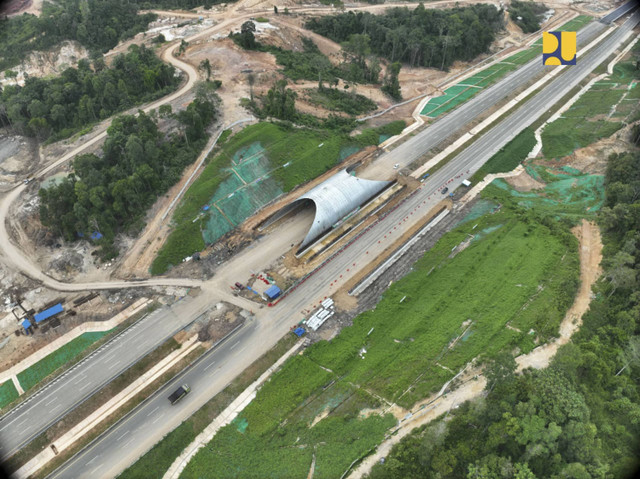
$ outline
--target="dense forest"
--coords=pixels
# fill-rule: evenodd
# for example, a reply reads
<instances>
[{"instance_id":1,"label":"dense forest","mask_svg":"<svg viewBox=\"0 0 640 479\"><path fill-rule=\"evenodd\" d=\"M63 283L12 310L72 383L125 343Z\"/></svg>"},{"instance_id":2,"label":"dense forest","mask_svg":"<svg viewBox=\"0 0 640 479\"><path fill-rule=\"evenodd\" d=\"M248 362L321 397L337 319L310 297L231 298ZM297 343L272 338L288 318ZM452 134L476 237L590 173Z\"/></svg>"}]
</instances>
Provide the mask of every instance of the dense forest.
<instances>
[{"instance_id":1,"label":"dense forest","mask_svg":"<svg viewBox=\"0 0 640 479\"><path fill-rule=\"evenodd\" d=\"M158 129L157 121L152 116L139 112L137 116L126 115L115 118L107 131L108 135L104 143L102 156L91 154L78 155L73 162L73 173L54 186L39 190L41 223L48 227L52 233L69 241L98 232L103 237L97 241L101 246L100 255L104 260L118 255L112 241L118 232L135 232L141 229L146 211L156 199L178 181L184 168L195 160L207 141L206 127L216 118L219 99L207 84L198 86L195 100L184 110L172 115L178 123L179 131L166 138L166 134Z\"/></svg>"},{"instance_id":2,"label":"dense forest","mask_svg":"<svg viewBox=\"0 0 640 479\"><path fill-rule=\"evenodd\" d=\"M0 72L19 63L29 53L36 50L47 50L64 40L76 40L94 53L103 53L116 46L119 41L129 38L137 33L146 29L148 24L157 17L153 14L139 15L136 4L126 0L59 0L54 3L44 2L41 16L24 14L0 20Z\"/></svg>"},{"instance_id":3,"label":"dense forest","mask_svg":"<svg viewBox=\"0 0 640 479\"><path fill-rule=\"evenodd\" d=\"M593 289L596 295L583 319L583 324L570 343L560 348L548 369L530 370L521 375L514 374L515 361L508 352L488 368L486 374L488 381L486 398L464 403L448 415L448 419L417 429L394 448L383 465L376 465L369 475L370 479L435 477L444 478L571 478L576 479L632 477L640 463L640 279L637 275L640 262L640 151L636 151L610 156L606 173L606 204L599 217L604 242L603 277Z\"/></svg>"},{"instance_id":4,"label":"dense forest","mask_svg":"<svg viewBox=\"0 0 640 479\"><path fill-rule=\"evenodd\" d=\"M475 4L467 7L440 10L434 9L426 9L421 4L412 11L405 7L389 9L382 15L359 12L349 12L331 16L326 16L312 19L306 23L306 28L340 43L349 41L352 35L367 35L371 52L381 56L392 62L400 62L407 63L411 66L422 66L446 69L456 60L470 61L482 53L486 53L496 34L504 25L503 12L492 5Z\"/></svg>"},{"instance_id":5,"label":"dense forest","mask_svg":"<svg viewBox=\"0 0 640 479\"><path fill-rule=\"evenodd\" d=\"M127 53L116 56L108 69L100 58L95 61L92 68L87 60L81 60L77 68L69 68L59 76L48 78L28 77L24 86L6 86L0 95L0 123L11 127L19 133L45 140L51 136L52 141L63 138L88 125L132 106L163 96L175 87L179 81L172 66L164 64L152 51L142 46L132 45Z\"/></svg>"},{"instance_id":6,"label":"dense forest","mask_svg":"<svg viewBox=\"0 0 640 479\"><path fill-rule=\"evenodd\" d=\"M537 31L540 27L540 20L543 14L547 11L547 7L542 4L529 1L512 1L509 10L509 14L512 20L522 29L524 33L531 33Z\"/></svg>"},{"instance_id":7,"label":"dense forest","mask_svg":"<svg viewBox=\"0 0 640 479\"><path fill-rule=\"evenodd\" d=\"M230 38L237 44L245 49L256 50L270 53L274 55L278 65L284 67L282 73L293 81L304 80L318 81L320 89L324 82L337 85L339 79L349 82L358 83L378 83L381 69L377 57L368 57L370 52L369 37L365 35L352 35L349 41L343 44L344 61L335 67L310 38L302 37L302 51L286 50L275 46L262 44L254 38L255 24L251 21L247 21L242 25L240 33L230 33Z\"/></svg>"}]
</instances>

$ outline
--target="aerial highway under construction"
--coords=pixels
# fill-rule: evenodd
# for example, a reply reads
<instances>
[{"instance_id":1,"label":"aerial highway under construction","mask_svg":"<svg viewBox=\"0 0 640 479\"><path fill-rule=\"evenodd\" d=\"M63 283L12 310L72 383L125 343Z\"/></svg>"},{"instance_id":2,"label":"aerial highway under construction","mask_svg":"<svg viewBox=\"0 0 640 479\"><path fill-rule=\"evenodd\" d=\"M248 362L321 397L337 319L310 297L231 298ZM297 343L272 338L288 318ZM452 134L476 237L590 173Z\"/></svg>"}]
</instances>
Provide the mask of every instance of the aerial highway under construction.
<instances>
[{"instance_id":1,"label":"aerial highway under construction","mask_svg":"<svg viewBox=\"0 0 640 479\"><path fill-rule=\"evenodd\" d=\"M53 477L91 477L116 475L213 396L287 332L302 310L310 309L346 283L372 260L400 239L404 233L423 223L425 217L442 199L442 188L455 189L519 132L532 123L568 93L594 69L608 58L630 35L640 20L640 12L636 12L585 54L580 56L576 66L568 67L533 96L479 138L468 148L445 164L397 207L377 220L373 226L336 252L332 261L327 261L313 273L313 281L306 281L273 307L255 311L255 316L217 348L206 354L192 367L180 374L157 394L147 400L54 473ZM397 148L381 156L380 161L408 165L432 149L443 136L449 136L543 70L540 59L535 59ZM220 300L219 292L226 288L232 278L247 272L248 264L255 265L263 248L271 254L269 234L226 263L211 280L202 283L203 294L209 302ZM303 221L293 217L277 233L290 237L292 243L300 240L305 230ZM170 410L166 396L183 382L191 385L191 392ZM578 39L583 45L607 28L604 23L595 21L584 28ZM155 316L155 321L172 321L163 311ZM199 298L184 300L200 304L198 308L193 308L193 315L204 305ZM10 427L0 431L2 443ZM0 422L1 429L5 419Z\"/></svg>"}]
</instances>

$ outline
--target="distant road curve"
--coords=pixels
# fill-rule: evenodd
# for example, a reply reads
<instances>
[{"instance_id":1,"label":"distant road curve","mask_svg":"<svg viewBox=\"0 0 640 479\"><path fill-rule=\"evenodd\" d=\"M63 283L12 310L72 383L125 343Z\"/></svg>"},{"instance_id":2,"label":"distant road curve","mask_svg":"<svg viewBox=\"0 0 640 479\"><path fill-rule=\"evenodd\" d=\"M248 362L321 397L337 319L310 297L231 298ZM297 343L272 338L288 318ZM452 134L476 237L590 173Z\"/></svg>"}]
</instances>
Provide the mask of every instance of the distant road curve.
<instances>
[{"instance_id":1,"label":"distant road curve","mask_svg":"<svg viewBox=\"0 0 640 479\"><path fill-rule=\"evenodd\" d=\"M82 283L67 283L59 281L46 274L16 245L12 242L6 225L11 205L28 186L20 182L0 201L0 249L6 265L41 283L51 289L61 291L83 291L89 289L119 289L129 287L168 286L180 286L193 287L202 285L202 281L185 279L160 278L140 281L113 281ZM142 108L146 112L173 101L191 90L198 79L198 73L193 66L175 57L174 53L181 43L177 41L163 52L161 56L162 60L183 71L187 76L187 82L178 90ZM89 147L101 141L106 137L108 125L105 125L104 130L42 169L33 176L34 180L42 180L45 176ZM222 20L215 25L184 39L189 42L205 37L217 31L228 31L229 27L240 20L251 18L256 12L233 15L234 11L217 14ZM389 8L395 6L417 6L418 2L406 4L389 4L358 7L349 10L372 10ZM295 10L299 12L319 13L331 11L331 7L303 7ZM432 2L434 6L453 3L454 2ZM155 13L178 15L177 14L159 10ZM492 0L485 0L484 3L497 4ZM185 14L199 18L200 14ZM231 12L232 17L224 19Z\"/></svg>"},{"instance_id":2,"label":"distant road curve","mask_svg":"<svg viewBox=\"0 0 640 479\"><path fill-rule=\"evenodd\" d=\"M31 261L11 240L6 224L11 205L28 186L20 183L0 201L0 247L5 264L42 283L49 288L60 291L83 291L89 289L118 289L128 287L167 286L181 286L192 287L201 285L202 281L185 279L160 278L138 281L112 281L85 283L65 283L54 279L43 272L39 266ZM177 91L142 108L146 112L172 101L191 90L198 79L198 73L194 67L173 56L181 42L175 42L162 53L162 59L186 73L188 77L187 82ZM212 34L217 31L227 31L230 26L243 19L251 18L257 12L241 13L233 11L218 14L223 19L216 25L184 39L190 42ZM67 153L51 164L39 171L33 178L40 180L53 170L83 151L106 137L106 126L104 131ZM393 4L371 5L346 9L353 10L374 11L380 9L385 9L396 6L415 6L419 3L405 3L403 4ZM331 11L331 7L303 7L296 8L296 12L320 13ZM456 3L447 1L427 3L426 7L447 5ZM483 3L497 4L492 0L487 0ZM622 8L630 8L623 5L615 11L619 12ZM231 13L230 18L223 18ZM268 8L262 12L269 12Z\"/></svg>"}]
</instances>

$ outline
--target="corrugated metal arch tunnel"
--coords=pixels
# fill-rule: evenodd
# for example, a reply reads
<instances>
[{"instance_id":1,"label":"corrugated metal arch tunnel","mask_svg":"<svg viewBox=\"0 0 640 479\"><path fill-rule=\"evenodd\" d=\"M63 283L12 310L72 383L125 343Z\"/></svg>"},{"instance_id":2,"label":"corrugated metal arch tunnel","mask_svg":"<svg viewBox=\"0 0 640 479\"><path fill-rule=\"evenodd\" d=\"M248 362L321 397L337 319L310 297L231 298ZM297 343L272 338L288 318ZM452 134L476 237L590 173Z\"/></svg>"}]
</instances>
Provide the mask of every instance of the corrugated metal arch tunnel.
<instances>
[{"instance_id":1,"label":"corrugated metal arch tunnel","mask_svg":"<svg viewBox=\"0 0 640 479\"><path fill-rule=\"evenodd\" d=\"M314 242L330 230L343 218L379 194L393 183L392 181L380 181L358 178L351 173L354 167L340 171L325 181L282 208L263 223L260 227L267 227L295 210L304 208L311 204L316 208L313 222L307 234L301 244L299 250L303 249Z\"/></svg>"}]
</instances>

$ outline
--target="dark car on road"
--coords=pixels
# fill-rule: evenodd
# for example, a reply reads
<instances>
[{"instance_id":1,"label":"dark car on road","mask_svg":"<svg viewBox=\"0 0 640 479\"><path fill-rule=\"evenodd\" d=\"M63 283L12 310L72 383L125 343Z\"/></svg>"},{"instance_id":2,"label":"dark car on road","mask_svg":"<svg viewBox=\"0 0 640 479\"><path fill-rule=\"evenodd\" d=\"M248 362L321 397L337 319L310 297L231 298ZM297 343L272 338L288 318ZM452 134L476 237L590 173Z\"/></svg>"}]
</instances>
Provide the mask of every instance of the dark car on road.
<instances>
[{"instance_id":1,"label":"dark car on road","mask_svg":"<svg viewBox=\"0 0 640 479\"><path fill-rule=\"evenodd\" d=\"M443 194L446 194L448 191L449 190L448 187L445 187L445 188L441 190L442 195Z\"/></svg>"},{"instance_id":2,"label":"dark car on road","mask_svg":"<svg viewBox=\"0 0 640 479\"><path fill-rule=\"evenodd\" d=\"M190 387L185 384L181 386L171 394L168 398L171 404L175 404L177 402L185 396L190 392Z\"/></svg>"}]
</instances>

